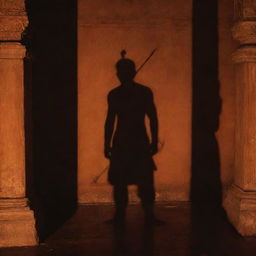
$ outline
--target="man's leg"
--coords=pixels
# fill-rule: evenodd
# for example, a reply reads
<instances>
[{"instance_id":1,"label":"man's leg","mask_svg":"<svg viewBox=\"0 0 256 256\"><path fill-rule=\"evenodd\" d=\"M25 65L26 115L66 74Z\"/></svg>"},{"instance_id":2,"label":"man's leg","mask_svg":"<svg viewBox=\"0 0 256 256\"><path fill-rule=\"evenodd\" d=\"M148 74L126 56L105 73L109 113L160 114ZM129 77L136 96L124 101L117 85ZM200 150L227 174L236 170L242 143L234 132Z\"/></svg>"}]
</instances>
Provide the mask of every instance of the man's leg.
<instances>
[{"instance_id":1,"label":"man's leg","mask_svg":"<svg viewBox=\"0 0 256 256\"><path fill-rule=\"evenodd\" d=\"M165 222L156 218L154 212L155 193L153 173L149 173L146 177L142 177L144 178L138 183L138 194L141 200L142 206L144 211L146 224L153 225L163 225L166 223Z\"/></svg>"},{"instance_id":2,"label":"man's leg","mask_svg":"<svg viewBox=\"0 0 256 256\"><path fill-rule=\"evenodd\" d=\"M128 203L128 190L127 185L123 184L117 184L119 185L114 185L113 190L113 199L114 197L116 212L115 210L114 220L117 221L124 221L125 217L126 208Z\"/></svg>"},{"instance_id":3,"label":"man's leg","mask_svg":"<svg viewBox=\"0 0 256 256\"><path fill-rule=\"evenodd\" d=\"M139 181L138 186L138 196L140 197L142 205L145 215L146 220L150 220L155 218L154 213L154 209L155 193L154 184L153 173L149 173L149 174Z\"/></svg>"}]
</instances>

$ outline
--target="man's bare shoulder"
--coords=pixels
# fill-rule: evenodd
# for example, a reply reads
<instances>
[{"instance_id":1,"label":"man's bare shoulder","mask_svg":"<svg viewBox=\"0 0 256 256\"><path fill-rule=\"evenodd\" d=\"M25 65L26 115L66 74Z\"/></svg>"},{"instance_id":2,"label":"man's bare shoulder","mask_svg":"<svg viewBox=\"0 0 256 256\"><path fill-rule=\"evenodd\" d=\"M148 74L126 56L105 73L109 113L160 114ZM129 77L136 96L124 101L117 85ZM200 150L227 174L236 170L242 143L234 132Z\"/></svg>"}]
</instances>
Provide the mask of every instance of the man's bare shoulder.
<instances>
[{"instance_id":1,"label":"man's bare shoulder","mask_svg":"<svg viewBox=\"0 0 256 256\"><path fill-rule=\"evenodd\" d=\"M118 94L121 90L121 86L118 86L110 90L108 94L108 98L112 98L116 96L117 94L118 96Z\"/></svg>"},{"instance_id":2,"label":"man's bare shoulder","mask_svg":"<svg viewBox=\"0 0 256 256\"><path fill-rule=\"evenodd\" d=\"M153 95L152 89L149 87L148 86L136 83L136 84L142 93L144 93L148 95Z\"/></svg>"}]
</instances>

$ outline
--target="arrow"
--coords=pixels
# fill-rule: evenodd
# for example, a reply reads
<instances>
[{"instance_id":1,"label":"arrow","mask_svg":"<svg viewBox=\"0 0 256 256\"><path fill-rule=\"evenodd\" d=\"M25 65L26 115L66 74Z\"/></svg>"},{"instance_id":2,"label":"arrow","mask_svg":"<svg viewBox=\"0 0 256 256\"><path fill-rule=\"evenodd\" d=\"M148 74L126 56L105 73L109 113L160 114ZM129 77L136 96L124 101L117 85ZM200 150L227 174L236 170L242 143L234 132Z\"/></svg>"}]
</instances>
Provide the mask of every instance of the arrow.
<instances>
[{"instance_id":1,"label":"arrow","mask_svg":"<svg viewBox=\"0 0 256 256\"><path fill-rule=\"evenodd\" d=\"M143 67L150 59L153 55L157 49L156 47L151 53L149 56L144 62L137 70L136 73L138 73Z\"/></svg>"}]
</instances>

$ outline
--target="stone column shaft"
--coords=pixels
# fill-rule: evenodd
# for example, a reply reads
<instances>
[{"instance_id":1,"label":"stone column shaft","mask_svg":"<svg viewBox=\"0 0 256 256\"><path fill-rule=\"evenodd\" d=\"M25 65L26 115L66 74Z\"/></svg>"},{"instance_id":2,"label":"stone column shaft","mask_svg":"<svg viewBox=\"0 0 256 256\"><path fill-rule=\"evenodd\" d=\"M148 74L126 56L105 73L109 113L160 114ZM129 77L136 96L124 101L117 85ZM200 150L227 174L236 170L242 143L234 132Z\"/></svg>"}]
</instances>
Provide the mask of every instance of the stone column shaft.
<instances>
[{"instance_id":1,"label":"stone column shaft","mask_svg":"<svg viewBox=\"0 0 256 256\"><path fill-rule=\"evenodd\" d=\"M0 116L0 192L0 198L21 198L25 197L25 185L24 181L25 177L24 142L24 106L23 102L24 98L23 93L23 59L25 52L24 47L17 43L0 43L0 75L1 73L0 82L0 110L2 114Z\"/></svg>"},{"instance_id":2,"label":"stone column shaft","mask_svg":"<svg viewBox=\"0 0 256 256\"><path fill-rule=\"evenodd\" d=\"M224 200L224 207L231 222L235 227L239 233L245 236L256 235L256 0L235 0L235 17L236 21L233 30L233 37L241 44L233 55L233 60L235 64L236 86L236 124L234 177L233 184L229 190Z\"/></svg>"},{"instance_id":3,"label":"stone column shaft","mask_svg":"<svg viewBox=\"0 0 256 256\"><path fill-rule=\"evenodd\" d=\"M246 191L256 191L256 117L256 51L256 47L246 47L246 48L237 50L236 54L234 56L234 61L239 61L236 65L236 93L237 97L236 102L236 131L235 166L234 184ZM250 63L247 57L244 62L240 62L242 53L244 55L245 52L249 53L251 58ZM252 57L255 58L253 63Z\"/></svg>"}]
</instances>

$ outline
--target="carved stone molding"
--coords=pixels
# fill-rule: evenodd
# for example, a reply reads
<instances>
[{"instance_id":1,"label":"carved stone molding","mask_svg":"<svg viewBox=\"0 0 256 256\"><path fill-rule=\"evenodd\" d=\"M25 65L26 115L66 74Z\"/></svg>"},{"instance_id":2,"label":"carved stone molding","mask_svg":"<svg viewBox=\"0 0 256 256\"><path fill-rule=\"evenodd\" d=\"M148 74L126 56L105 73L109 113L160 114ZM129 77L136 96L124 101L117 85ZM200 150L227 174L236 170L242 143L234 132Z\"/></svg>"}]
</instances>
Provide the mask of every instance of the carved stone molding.
<instances>
[{"instance_id":1,"label":"carved stone molding","mask_svg":"<svg viewBox=\"0 0 256 256\"><path fill-rule=\"evenodd\" d=\"M234 63L251 62L256 62L256 47L254 46L245 46L240 48L239 48L234 52L232 56L232 61L233 59Z\"/></svg>"},{"instance_id":2,"label":"carved stone molding","mask_svg":"<svg viewBox=\"0 0 256 256\"><path fill-rule=\"evenodd\" d=\"M244 191L237 186L233 185L229 190L224 201L224 207L231 222L236 228L239 233L244 236L249 236L256 235L256 192L250 192Z\"/></svg>"},{"instance_id":3,"label":"carved stone molding","mask_svg":"<svg viewBox=\"0 0 256 256\"><path fill-rule=\"evenodd\" d=\"M28 206L28 199L26 198L13 198L15 199L9 198L1 198L0 203L0 209L9 208L26 207Z\"/></svg>"},{"instance_id":4,"label":"carved stone molding","mask_svg":"<svg viewBox=\"0 0 256 256\"><path fill-rule=\"evenodd\" d=\"M16 207L18 208L4 209L0 209L0 247L26 246L32 246L37 245L38 241L35 226L35 221L33 212L27 207Z\"/></svg>"},{"instance_id":5,"label":"carved stone molding","mask_svg":"<svg viewBox=\"0 0 256 256\"><path fill-rule=\"evenodd\" d=\"M232 30L234 39L239 41L241 45L242 44L256 44L256 21L240 21L235 24Z\"/></svg>"},{"instance_id":6,"label":"carved stone molding","mask_svg":"<svg viewBox=\"0 0 256 256\"><path fill-rule=\"evenodd\" d=\"M25 0L0 0L0 15L8 15L6 16L13 15L24 16L26 15L25 8L25 3L24 5Z\"/></svg>"},{"instance_id":7,"label":"carved stone molding","mask_svg":"<svg viewBox=\"0 0 256 256\"><path fill-rule=\"evenodd\" d=\"M25 9L25 5L24 0L0 0L0 40L5 41L17 41L21 40L22 34L28 24L28 20Z\"/></svg>"},{"instance_id":8,"label":"carved stone molding","mask_svg":"<svg viewBox=\"0 0 256 256\"><path fill-rule=\"evenodd\" d=\"M26 51L25 47L19 43L0 43L0 59L21 59L25 57Z\"/></svg>"},{"instance_id":9,"label":"carved stone molding","mask_svg":"<svg viewBox=\"0 0 256 256\"><path fill-rule=\"evenodd\" d=\"M249 20L256 19L256 1L254 0L236 0L234 1L235 5L235 19L238 20Z\"/></svg>"}]
</instances>

